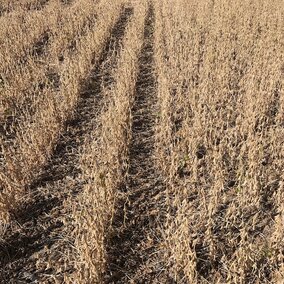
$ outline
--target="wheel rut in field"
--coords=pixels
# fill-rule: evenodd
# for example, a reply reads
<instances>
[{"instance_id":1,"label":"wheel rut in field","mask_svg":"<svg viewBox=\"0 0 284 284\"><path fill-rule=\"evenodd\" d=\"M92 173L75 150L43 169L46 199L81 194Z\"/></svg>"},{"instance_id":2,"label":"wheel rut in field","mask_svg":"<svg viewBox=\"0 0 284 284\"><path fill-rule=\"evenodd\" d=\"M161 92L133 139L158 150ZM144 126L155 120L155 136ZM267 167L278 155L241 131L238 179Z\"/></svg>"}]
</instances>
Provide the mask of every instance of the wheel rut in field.
<instances>
[{"instance_id":1,"label":"wheel rut in field","mask_svg":"<svg viewBox=\"0 0 284 284\"><path fill-rule=\"evenodd\" d=\"M129 147L129 167L127 180L123 190L126 196L125 200L119 200L117 205L116 212L113 223L113 232L109 239L107 247L108 263L105 278L105 283L152 283L156 273L155 263L155 248L158 234L157 229L162 213L160 210L161 194L163 190L163 185L157 169L155 165L155 117L157 105L156 90L156 82L154 74L153 42L154 20L154 8L150 5L145 21L144 36L144 42L139 60L139 68L135 92L134 102L132 108L132 126L131 133L132 137Z\"/></svg>"},{"instance_id":2,"label":"wheel rut in field","mask_svg":"<svg viewBox=\"0 0 284 284\"><path fill-rule=\"evenodd\" d=\"M61 237L63 223L61 218L64 213L62 205L67 196L75 196L80 190L84 182L80 178L80 171L78 166L78 162L80 157L80 148L88 135L95 127L101 112L104 108L104 100L101 92L103 88L108 88L113 81L111 75L111 71L116 65L119 54L122 39L129 20L133 12L133 8L124 8L118 20L112 30L110 38L106 42L103 54L89 76L82 84L82 89L80 97L71 120L70 118L65 125L65 130L60 136L52 156L49 162L43 170L38 179L33 182L29 187L30 195L28 199L16 212L15 219L9 226L4 236L3 240L0 240L0 283L19 283L17 281L28 281L22 283L29 283L30 279L42 281L40 277L44 274L48 271L38 271L36 267L36 258L32 255L46 248L52 248ZM47 272L52 274L52 270Z\"/></svg>"}]
</instances>

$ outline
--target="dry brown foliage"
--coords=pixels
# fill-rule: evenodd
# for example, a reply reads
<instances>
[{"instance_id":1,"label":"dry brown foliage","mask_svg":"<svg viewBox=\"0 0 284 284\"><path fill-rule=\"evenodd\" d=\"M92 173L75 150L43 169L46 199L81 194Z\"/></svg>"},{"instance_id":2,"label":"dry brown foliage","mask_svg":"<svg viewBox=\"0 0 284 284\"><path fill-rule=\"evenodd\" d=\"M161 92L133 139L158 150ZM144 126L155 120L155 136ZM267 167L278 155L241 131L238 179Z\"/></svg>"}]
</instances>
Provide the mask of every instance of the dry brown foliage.
<instances>
[{"instance_id":1,"label":"dry brown foliage","mask_svg":"<svg viewBox=\"0 0 284 284\"><path fill-rule=\"evenodd\" d=\"M128 0L66 0L0 0L0 283L190 283L284 283L284 93L284 7L281 0L199 0Z\"/></svg>"},{"instance_id":2,"label":"dry brown foliage","mask_svg":"<svg viewBox=\"0 0 284 284\"><path fill-rule=\"evenodd\" d=\"M283 54L283 5L278 1L178 1L177 5L172 5L171 1L156 2L156 64L158 72L158 94L161 108L160 119L157 125L158 139L158 150L161 160L161 165L167 178L167 201L169 214L165 229L166 252L171 269L178 283L274 283L283 279L283 206L280 201L283 196L283 121Z\"/></svg>"}]
</instances>

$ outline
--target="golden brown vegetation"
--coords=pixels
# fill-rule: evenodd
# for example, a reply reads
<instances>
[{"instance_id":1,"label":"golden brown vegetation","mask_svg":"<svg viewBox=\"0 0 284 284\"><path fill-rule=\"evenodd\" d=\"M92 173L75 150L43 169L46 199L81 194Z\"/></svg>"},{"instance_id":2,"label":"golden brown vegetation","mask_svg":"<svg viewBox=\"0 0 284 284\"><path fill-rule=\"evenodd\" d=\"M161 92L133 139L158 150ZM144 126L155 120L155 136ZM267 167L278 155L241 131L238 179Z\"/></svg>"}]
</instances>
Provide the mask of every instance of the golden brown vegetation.
<instances>
[{"instance_id":1,"label":"golden brown vegetation","mask_svg":"<svg viewBox=\"0 0 284 284\"><path fill-rule=\"evenodd\" d=\"M170 2L156 3L156 64L158 72L158 93L161 109L161 117L157 125L159 138L158 149L162 167L167 179L167 201L169 214L165 228L166 253L177 281L188 283L261 283L282 281L283 277L283 208L281 200L283 196L283 118L283 54L283 5L278 1L181 1L173 7Z\"/></svg>"},{"instance_id":2,"label":"golden brown vegetation","mask_svg":"<svg viewBox=\"0 0 284 284\"><path fill-rule=\"evenodd\" d=\"M9 137L8 142L10 142L7 147L4 140L3 146L4 158L6 166L1 175L3 182L3 192L0 202L7 210L11 211L16 204L17 194L21 194L25 186L34 176L38 174L37 168L44 164L50 153L56 139L65 120L76 103L78 95L78 85L88 71L92 60L98 58L103 47L104 41L115 18L119 12L120 2L113 6L112 13L105 14L108 9L108 3L102 3L97 7L98 17L96 24L97 28L88 27L86 32L78 36L75 42L77 46L75 51L65 57L62 65L57 58L54 64L58 71L53 75L60 80L60 84L59 88L50 82L49 73L46 72L46 67L53 62L45 61L35 71L36 76L42 72L45 80L44 82L36 80L37 86L34 88L31 83L31 93L21 110L23 118L18 117L18 112L9 105L8 111L12 113L12 125L8 129L8 134L12 133L14 137ZM88 7L92 7L94 1L79 1L82 9L88 16L89 11ZM70 17L71 27L72 30L72 17ZM65 38L66 33L60 35ZM55 47L52 51L57 52ZM54 57L58 54L52 54ZM4 130L7 125L4 124ZM49 59L48 55L45 59ZM17 115L13 115L14 111Z\"/></svg>"},{"instance_id":3,"label":"golden brown vegetation","mask_svg":"<svg viewBox=\"0 0 284 284\"><path fill-rule=\"evenodd\" d=\"M0 16L8 16L15 16L13 15L17 13L20 12L25 12L28 10L39 10L43 8L49 1L50 0L21 0L20 2L16 0L1 0L0 3ZM12 15L11 14L12 12L14 14Z\"/></svg>"},{"instance_id":4,"label":"golden brown vegetation","mask_svg":"<svg viewBox=\"0 0 284 284\"><path fill-rule=\"evenodd\" d=\"M184 0L120 0L26 1L0 0L0 283L272 283L284 283L284 162L284 98L283 94L284 72L284 6L281 0L208 1Z\"/></svg>"}]
</instances>

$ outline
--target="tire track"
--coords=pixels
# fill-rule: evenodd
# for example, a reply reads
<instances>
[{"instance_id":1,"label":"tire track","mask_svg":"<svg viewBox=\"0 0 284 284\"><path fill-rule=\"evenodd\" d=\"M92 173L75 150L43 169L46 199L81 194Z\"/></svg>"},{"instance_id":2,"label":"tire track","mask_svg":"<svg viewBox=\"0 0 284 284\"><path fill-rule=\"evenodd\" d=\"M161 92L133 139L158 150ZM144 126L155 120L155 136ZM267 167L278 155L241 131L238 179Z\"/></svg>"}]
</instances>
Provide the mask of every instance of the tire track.
<instances>
[{"instance_id":1,"label":"tire track","mask_svg":"<svg viewBox=\"0 0 284 284\"><path fill-rule=\"evenodd\" d=\"M82 92L72 118L66 122L65 130L61 135L49 163L46 166L37 180L27 189L31 192L27 202L15 212L15 220L7 230L3 240L0 243L0 283L13 283L17 280L33 281L47 271L37 271L36 264L37 259L33 259L33 255L37 252L42 251L46 246L49 250L60 238L63 224L60 218L64 213L62 205L67 196L75 196L82 186L85 181L80 180L80 173L78 165L80 153L80 148L88 134L96 125L97 120L103 107L104 101L101 92L102 88L107 88L112 82L111 73L111 69L115 67L119 55L120 45L128 22L133 12L131 8L124 8L111 33L110 37L107 41L102 55L96 67L88 78L83 83ZM46 258L50 257L47 253Z\"/></svg>"},{"instance_id":2,"label":"tire track","mask_svg":"<svg viewBox=\"0 0 284 284\"><path fill-rule=\"evenodd\" d=\"M132 137L129 148L129 168L127 181L123 190L127 196L125 200L120 200L116 210L113 223L113 236L110 237L107 251L108 259L108 270L105 277L105 283L153 283L159 267L155 267L158 263L155 258L156 246L158 242L158 234L157 229L158 225L161 221L162 209L160 204L163 187L161 179L155 166L155 159L154 155L155 149L155 122L157 109L156 86L156 82L154 74L153 42L154 20L154 11L152 5L150 5L145 21L144 38L144 42L139 60L139 68L132 111Z\"/></svg>"}]
</instances>

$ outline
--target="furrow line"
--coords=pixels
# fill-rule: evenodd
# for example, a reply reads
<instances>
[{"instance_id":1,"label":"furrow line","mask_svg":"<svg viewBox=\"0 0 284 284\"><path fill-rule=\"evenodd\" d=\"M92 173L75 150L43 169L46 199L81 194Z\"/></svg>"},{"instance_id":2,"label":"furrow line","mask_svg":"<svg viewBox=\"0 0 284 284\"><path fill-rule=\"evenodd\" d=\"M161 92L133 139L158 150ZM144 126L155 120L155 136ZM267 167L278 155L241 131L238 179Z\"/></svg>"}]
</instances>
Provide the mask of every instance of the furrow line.
<instances>
[{"instance_id":1,"label":"furrow line","mask_svg":"<svg viewBox=\"0 0 284 284\"><path fill-rule=\"evenodd\" d=\"M108 88L112 82L110 69L114 68L119 54L121 40L122 40L126 26L132 13L131 9L126 8L122 11L121 15L112 30L111 35L105 46L104 51L99 60L97 66L91 73L90 77L84 82L79 100L74 110L72 118L66 122L65 130L61 135L53 154L40 176L30 187L31 195L27 202L23 202L22 207L17 209L16 221L11 223L0 245L6 249L0 252L0 262L1 266L0 275L4 282L0 283L15 283L12 281L27 281L26 277L42 281L47 277L48 273L57 267L41 269L37 271L37 254L44 253L40 258L41 261L47 260L47 266L50 251L45 250L59 241L63 226L62 217L64 214L63 204L65 199L69 196L74 196L80 191L82 184L78 162L80 158L80 150L89 132L96 126L96 122L103 108L104 103L104 99L101 93L103 89Z\"/></svg>"}]
</instances>

